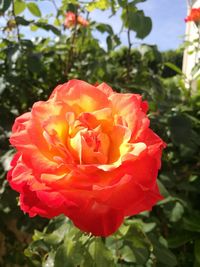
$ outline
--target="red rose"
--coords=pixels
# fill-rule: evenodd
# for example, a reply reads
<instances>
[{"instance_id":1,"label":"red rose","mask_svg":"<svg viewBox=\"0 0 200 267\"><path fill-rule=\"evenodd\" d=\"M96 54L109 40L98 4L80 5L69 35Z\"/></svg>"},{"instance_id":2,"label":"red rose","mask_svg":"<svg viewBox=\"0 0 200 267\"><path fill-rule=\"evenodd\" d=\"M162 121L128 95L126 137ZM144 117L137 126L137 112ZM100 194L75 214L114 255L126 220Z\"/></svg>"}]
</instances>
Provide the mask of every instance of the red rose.
<instances>
[{"instance_id":1,"label":"red rose","mask_svg":"<svg viewBox=\"0 0 200 267\"><path fill-rule=\"evenodd\" d=\"M193 21L194 22L200 22L200 8L192 8L189 15L185 18L185 22Z\"/></svg>"},{"instance_id":2,"label":"red rose","mask_svg":"<svg viewBox=\"0 0 200 267\"><path fill-rule=\"evenodd\" d=\"M82 17L78 15L77 17L76 14L72 12L67 12L65 16L66 16L65 20L64 25L66 28L70 28L75 26L77 24L81 25L85 27L89 25L89 22Z\"/></svg>"},{"instance_id":3,"label":"red rose","mask_svg":"<svg viewBox=\"0 0 200 267\"><path fill-rule=\"evenodd\" d=\"M149 127L149 120L146 114L148 108L147 103L142 101L141 95L135 94L121 94L113 92L109 86L103 83L96 87L79 80L72 80L64 84L57 86L47 101L36 102L33 106L31 111L17 118L13 127L10 142L18 150L12 161L12 168L8 174L8 179L12 188L20 193L20 205L22 210L32 216L38 215L49 218L62 214L67 216L82 230L97 236L107 236L116 231L123 221L124 217L134 215L146 210L150 210L155 203L162 198L158 190L156 180L161 161L161 155L164 143Z\"/></svg>"}]
</instances>

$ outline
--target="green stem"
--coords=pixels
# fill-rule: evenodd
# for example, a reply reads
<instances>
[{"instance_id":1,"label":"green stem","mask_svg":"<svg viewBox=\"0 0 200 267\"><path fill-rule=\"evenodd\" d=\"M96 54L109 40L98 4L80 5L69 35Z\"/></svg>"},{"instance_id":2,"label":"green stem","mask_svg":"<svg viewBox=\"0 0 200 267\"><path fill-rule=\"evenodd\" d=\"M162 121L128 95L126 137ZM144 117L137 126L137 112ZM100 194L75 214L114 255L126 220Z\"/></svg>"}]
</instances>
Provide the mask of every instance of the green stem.
<instances>
[{"instance_id":1,"label":"green stem","mask_svg":"<svg viewBox=\"0 0 200 267\"><path fill-rule=\"evenodd\" d=\"M74 49L75 43L77 32L77 24L78 10L76 10L76 12L75 17L76 15L74 30L71 38L71 42L70 49L68 55L68 60L67 60L65 69L64 74L66 76L68 76L69 73L73 64L74 54Z\"/></svg>"},{"instance_id":2,"label":"green stem","mask_svg":"<svg viewBox=\"0 0 200 267\"><path fill-rule=\"evenodd\" d=\"M97 267L97 245L98 237L94 237L95 246L94 247L94 267Z\"/></svg>"},{"instance_id":3,"label":"green stem","mask_svg":"<svg viewBox=\"0 0 200 267\"><path fill-rule=\"evenodd\" d=\"M131 48L132 46L130 34L130 29L128 26L127 36L128 40L128 44L127 59L127 78L129 81L130 77L130 71L131 63L130 65L131 61ZM128 4L127 2L126 9L126 15L128 19L129 16L129 11Z\"/></svg>"},{"instance_id":4,"label":"green stem","mask_svg":"<svg viewBox=\"0 0 200 267\"><path fill-rule=\"evenodd\" d=\"M12 14L15 20L17 33L17 39L20 46L21 44L21 39L20 35L19 26L16 20L16 16L14 8L14 0L12 0Z\"/></svg>"}]
</instances>

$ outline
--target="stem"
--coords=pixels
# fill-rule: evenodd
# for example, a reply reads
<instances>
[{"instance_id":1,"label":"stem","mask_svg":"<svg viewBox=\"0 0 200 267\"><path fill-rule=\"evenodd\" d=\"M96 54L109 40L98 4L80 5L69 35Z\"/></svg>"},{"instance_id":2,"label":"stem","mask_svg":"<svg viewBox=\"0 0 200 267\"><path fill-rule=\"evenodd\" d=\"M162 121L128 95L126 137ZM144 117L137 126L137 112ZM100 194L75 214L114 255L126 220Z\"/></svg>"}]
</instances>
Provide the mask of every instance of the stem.
<instances>
[{"instance_id":1,"label":"stem","mask_svg":"<svg viewBox=\"0 0 200 267\"><path fill-rule=\"evenodd\" d=\"M130 67L131 60L130 62L131 56L131 48L132 46L130 34L130 28L128 27L127 35L128 41L128 46L127 57L126 62L127 60L127 78L129 81L130 77L130 68L131 66ZM126 14L127 18L129 17L129 13L128 4L126 6Z\"/></svg>"},{"instance_id":2,"label":"stem","mask_svg":"<svg viewBox=\"0 0 200 267\"><path fill-rule=\"evenodd\" d=\"M94 247L94 267L98 266L97 265L97 243L98 237L94 237L94 244L95 242Z\"/></svg>"},{"instance_id":3,"label":"stem","mask_svg":"<svg viewBox=\"0 0 200 267\"><path fill-rule=\"evenodd\" d=\"M52 2L54 6L58 13L59 10L56 4L55 0L52 0Z\"/></svg>"},{"instance_id":4,"label":"stem","mask_svg":"<svg viewBox=\"0 0 200 267\"><path fill-rule=\"evenodd\" d=\"M66 65L64 73L65 76L68 76L68 74L73 64L74 52L75 41L77 32L77 19L78 15L77 14L77 10L75 15L76 15L74 30L71 40L70 51L69 49L68 59L66 63Z\"/></svg>"},{"instance_id":5,"label":"stem","mask_svg":"<svg viewBox=\"0 0 200 267\"><path fill-rule=\"evenodd\" d=\"M59 18L59 9L55 1L56 0L51 0L51 2L53 5L57 13L56 17L60 25L61 25L61 22ZM63 31L64 27L61 27L61 34L63 34Z\"/></svg>"},{"instance_id":6,"label":"stem","mask_svg":"<svg viewBox=\"0 0 200 267\"><path fill-rule=\"evenodd\" d=\"M81 46L83 47L86 35L86 30L85 30L82 35L82 45ZM88 21L89 19L89 13L87 10L86 20Z\"/></svg>"},{"instance_id":7,"label":"stem","mask_svg":"<svg viewBox=\"0 0 200 267\"><path fill-rule=\"evenodd\" d=\"M12 14L15 20L17 33L17 39L20 45L21 42L21 38L20 35L19 26L16 20L16 16L14 8L14 0L12 0Z\"/></svg>"},{"instance_id":8,"label":"stem","mask_svg":"<svg viewBox=\"0 0 200 267\"><path fill-rule=\"evenodd\" d=\"M81 46L80 46L78 51L77 52L77 59L78 57L80 61L79 64L79 70L81 74L82 72L82 62L84 55L84 45L86 37L87 29L88 28L83 28L81 31ZM88 21L89 19L89 13L87 10L86 20Z\"/></svg>"},{"instance_id":9,"label":"stem","mask_svg":"<svg viewBox=\"0 0 200 267\"><path fill-rule=\"evenodd\" d=\"M130 77L130 69L131 65L130 67L131 60L130 62L131 56L131 47L132 47L130 35L130 30L129 28L127 33L128 41L128 46L127 61L127 75L129 79Z\"/></svg>"}]
</instances>

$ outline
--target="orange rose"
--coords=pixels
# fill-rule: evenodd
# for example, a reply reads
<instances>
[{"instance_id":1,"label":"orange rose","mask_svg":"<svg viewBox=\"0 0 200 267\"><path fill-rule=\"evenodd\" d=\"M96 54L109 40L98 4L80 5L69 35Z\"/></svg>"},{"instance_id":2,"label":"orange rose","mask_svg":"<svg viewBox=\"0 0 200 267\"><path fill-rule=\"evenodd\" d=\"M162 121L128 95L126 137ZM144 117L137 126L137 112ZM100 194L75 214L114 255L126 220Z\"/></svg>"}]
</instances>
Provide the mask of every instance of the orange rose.
<instances>
[{"instance_id":1,"label":"orange rose","mask_svg":"<svg viewBox=\"0 0 200 267\"><path fill-rule=\"evenodd\" d=\"M150 210L155 203L162 198L159 193L156 181L162 151L165 144L149 127L149 120L146 114L148 108L147 103L142 101L142 97L137 94L121 94L113 92L107 84L103 83L96 87L79 80L72 80L64 84L57 86L47 101L36 102L33 106L31 111L17 118L13 127L10 142L18 150L12 161L12 168L7 175L11 187L20 193L20 205L22 210L32 216L38 215L49 218L62 214L67 216L82 230L98 236L107 236L116 231L123 221L124 217L134 215L146 210Z\"/></svg>"},{"instance_id":2,"label":"orange rose","mask_svg":"<svg viewBox=\"0 0 200 267\"><path fill-rule=\"evenodd\" d=\"M66 28L69 28L73 27L77 24L81 25L85 27L89 25L89 22L82 17L80 16L75 16L77 15L72 12L67 12L65 16L66 16L65 20L64 25Z\"/></svg>"},{"instance_id":3,"label":"orange rose","mask_svg":"<svg viewBox=\"0 0 200 267\"><path fill-rule=\"evenodd\" d=\"M189 15L185 18L185 22L193 21L194 22L200 22L200 8L192 8Z\"/></svg>"}]
</instances>

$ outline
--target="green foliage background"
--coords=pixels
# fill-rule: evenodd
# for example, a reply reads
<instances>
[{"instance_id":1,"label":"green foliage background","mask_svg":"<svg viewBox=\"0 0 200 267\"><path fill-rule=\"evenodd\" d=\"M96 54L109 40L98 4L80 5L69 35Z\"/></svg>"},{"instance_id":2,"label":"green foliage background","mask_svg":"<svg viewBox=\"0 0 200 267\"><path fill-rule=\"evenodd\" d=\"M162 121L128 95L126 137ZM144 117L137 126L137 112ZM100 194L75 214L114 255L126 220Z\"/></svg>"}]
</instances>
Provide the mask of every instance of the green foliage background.
<instances>
[{"instance_id":1,"label":"green foliage background","mask_svg":"<svg viewBox=\"0 0 200 267\"><path fill-rule=\"evenodd\" d=\"M56 267L87 266L101 266L171 267L175 266L188 267L200 267L200 186L199 169L200 165L199 156L200 140L199 136L200 124L200 84L197 75L196 90L185 88L186 77L181 71L183 49L177 51L159 52L156 46L151 46L144 44L134 49L129 32L134 31L137 37L142 39L150 33L152 26L151 19L145 15L143 11L137 8L137 4L146 0L98 0L85 3L74 0L63 0L60 6L53 0L48 1L55 6L55 15L44 17L39 7L41 1L9 0L2 0L0 4L0 14L5 22L1 36L0 49L0 156L0 266L5 267L31 266ZM117 233L107 239L95 238L76 229L67 218L60 216L49 221L38 217L31 219L20 210L17 204L18 195L10 189L5 177L14 151L10 146L8 140L15 117L29 110L34 102L40 100L45 100L56 85L72 78L78 78L93 83L104 81L120 92L141 93L150 104L149 116L151 120L151 126L165 141L168 145L163 154L163 162L158 181L161 192L165 198L154 207L151 213L146 212L127 219ZM127 33L128 47L121 47L120 34L115 33L110 25L91 21L88 27L77 25L66 32L63 27L65 12L70 10L85 17L90 18L90 12L95 9L105 10L110 9L113 15L120 9L123 26ZM34 31L41 29L50 33L48 37L42 37L33 39L25 37L21 32L24 27ZM99 41L93 37L94 30L107 35L107 49L102 49Z\"/></svg>"}]
</instances>

